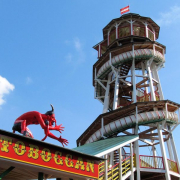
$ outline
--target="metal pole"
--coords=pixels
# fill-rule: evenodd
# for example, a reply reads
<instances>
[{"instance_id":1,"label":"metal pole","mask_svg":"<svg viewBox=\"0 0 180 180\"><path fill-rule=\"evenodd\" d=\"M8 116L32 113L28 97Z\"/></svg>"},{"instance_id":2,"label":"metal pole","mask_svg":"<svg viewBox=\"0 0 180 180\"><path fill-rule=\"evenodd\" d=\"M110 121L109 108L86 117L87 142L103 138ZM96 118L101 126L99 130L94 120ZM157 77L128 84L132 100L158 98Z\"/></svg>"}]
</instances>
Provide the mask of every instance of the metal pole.
<instances>
[{"instance_id":1,"label":"metal pole","mask_svg":"<svg viewBox=\"0 0 180 180\"><path fill-rule=\"evenodd\" d=\"M148 30L147 23L145 23L146 32L146 36L148 39Z\"/></svg>"},{"instance_id":2,"label":"metal pole","mask_svg":"<svg viewBox=\"0 0 180 180\"><path fill-rule=\"evenodd\" d=\"M156 148L154 144L154 140L151 140L151 141L153 145L152 146L152 150L154 158L154 162L155 168L157 167L157 163L156 152ZM152 133L154 133L154 131L149 132Z\"/></svg>"},{"instance_id":3,"label":"metal pole","mask_svg":"<svg viewBox=\"0 0 180 180\"><path fill-rule=\"evenodd\" d=\"M133 165L133 152L132 143L130 143L130 150L131 162L130 161L131 165L130 163L131 173L131 180L134 180L134 176Z\"/></svg>"},{"instance_id":4,"label":"metal pole","mask_svg":"<svg viewBox=\"0 0 180 180\"><path fill-rule=\"evenodd\" d=\"M164 100L164 97L161 85L158 73L157 67L154 65L153 68L153 74L156 81L157 79L158 83L159 84L157 84L160 97L160 100Z\"/></svg>"},{"instance_id":5,"label":"metal pole","mask_svg":"<svg viewBox=\"0 0 180 180\"><path fill-rule=\"evenodd\" d=\"M133 35L133 23L132 18L130 22L131 26L131 35Z\"/></svg>"},{"instance_id":6,"label":"metal pole","mask_svg":"<svg viewBox=\"0 0 180 180\"><path fill-rule=\"evenodd\" d=\"M118 76L117 74L116 78L114 90L114 99L113 106L113 110L117 109L118 101L119 87L119 81Z\"/></svg>"},{"instance_id":7,"label":"metal pole","mask_svg":"<svg viewBox=\"0 0 180 180\"><path fill-rule=\"evenodd\" d=\"M174 161L175 160L172 153L172 148L170 139L169 139L166 141L169 154L170 159ZM169 132L170 134L171 132L170 133L170 128L168 125L167 128ZM167 113L167 102L166 104L166 109L165 107ZM168 135L166 135L166 138L168 138ZM168 113L166 116L167 116L166 119L168 117Z\"/></svg>"},{"instance_id":8,"label":"metal pole","mask_svg":"<svg viewBox=\"0 0 180 180\"><path fill-rule=\"evenodd\" d=\"M105 136L104 135L104 120L105 119L101 118L101 137Z\"/></svg>"},{"instance_id":9,"label":"metal pole","mask_svg":"<svg viewBox=\"0 0 180 180\"><path fill-rule=\"evenodd\" d=\"M103 109L103 113L106 113L108 111L109 105L109 94L110 86L109 82L111 81L111 72L108 76L108 81L107 82L105 96Z\"/></svg>"},{"instance_id":10,"label":"metal pole","mask_svg":"<svg viewBox=\"0 0 180 180\"><path fill-rule=\"evenodd\" d=\"M158 133L160 144L161 149L161 153L163 157L164 164L165 170L165 174L166 180L171 180L169 170L167 159L165 148L164 143L162 132L162 131L159 124L158 125Z\"/></svg>"},{"instance_id":11,"label":"metal pole","mask_svg":"<svg viewBox=\"0 0 180 180\"><path fill-rule=\"evenodd\" d=\"M108 157L106 153L105 157L106 161L105 159L105 171L104 175L105 175L104 179L107 180L108 178L108 171L107 173L108 169L108 160L107 159Z\"/></svg>"},{"instance_id":12,"label":"metal pole","mask_svg":"<svg viewBox=\"0 0 180 180\"><path fill-rule=\"evenodd\" d=\"M122 155L122 148L120 148L118 149L119 155L119 180L122 180L122 159L121 161Z\"/></svg>"},{"instance_id":13,"label":"metal pole","mask_svg":"<svg viewBox=\"0 0 180 180\"><path fill-rule=\"evenodd\" d=\"M135 104L137 100L136 99L136 82L135 69L135 60L134 47L134 43L132 46L133 55L132 68L132 72L133 86L133 101Z\"/></svg>"},{"instance_id":14,"label":"metal pole","mask_svg":"<svg viewBox=\"0 0 180 180\"><path fill-rule=\"evenodd\" d=\"M168 151L170 159L174 161L174 158L172 154L171 144L169 139L165 142L167 142ZM168 135L166 135L166 138L168 138Z\"/></svg>"},{"instance_id":15,"label":"metal pole","mask_svg":"<svg viewBox=\"0 0 180 180\"><path fill-rule=\"evenodd\" d=\"M141 180L140 173L140 169L139 154L139 144L137 139L134 143L135 145L136 160L137 177L137 180ZM136 105L136 121L135 134L138 135L138 108Z\"/></svg>"},{"instance_id":16,"label":"metal pole","mask_svg":"<svg viewBox=\"0 0 180 180\"><path fill-rule=\"evenodd\" d=\"M147 68L149 77L149 81L151 92L151 101L156 101L154 90L152 78L151 71L149 63L149 60L147 63Z\"/></svg>"},{"instance_id":17,"label":"metal pole","mask_svg":"<svg viewBox=\"0 0 180 180\"><path fill-rule=\"evenodd\" d=\"M137 141L136 139L135 144L136 152L135 150L136 156L136 162L137 176L137 180L141 180L140 173L140 168L139 155L139 148L138 139Z\"/></svg>"},{"instance_id":18,"label":"metal pole","mask_svg":"<svg viewBox=\"0 0 180 180\"><path fill-rule=\"evenodd\" d=\"M110 154L110 163L109 167L111 168L114 164L114 153L113 150Z\"/></svg>"},{"instance_id":19,"label":"metal pole","mask_svg":"<svg viewBox=\"0 0 180 180\"><path fill-rule=\"evenodd\" d=\"M170 139L172 146L172 147L173 152L175 161L177 164L178 170L180 173L180 166L178 156L176 149L175 143L174 140L172 133L170 133Z\"/></svg>"},{"instance_id":20,"label":"metal pole","mask_svg":"<svg viewBox=\"0 0 180 180\"><path fill-rule=\"evenodd\" d=\"M142 71L142 75L144 76L148 76L147 75L145 72L145 67L143 62L141 62ZM145 87L144 89L147 94L148 92L148 87ZM147 81L146 80L144 84L147 85Z\"/></svg>"}]
</instances>

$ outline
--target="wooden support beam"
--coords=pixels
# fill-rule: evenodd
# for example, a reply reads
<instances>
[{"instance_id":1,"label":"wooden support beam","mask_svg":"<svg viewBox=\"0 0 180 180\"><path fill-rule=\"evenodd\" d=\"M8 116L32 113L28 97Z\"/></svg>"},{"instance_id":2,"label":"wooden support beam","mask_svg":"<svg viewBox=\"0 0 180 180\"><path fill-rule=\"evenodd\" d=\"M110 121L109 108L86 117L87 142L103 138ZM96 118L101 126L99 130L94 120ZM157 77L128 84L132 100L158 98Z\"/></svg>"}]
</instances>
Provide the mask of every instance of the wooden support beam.
<instances>
[{"instance_id":1,"label":"wooden support beam","mask_svg":"<svg viewBox=\"0 0 180 180\"><path fill-rule=\"evenodd\" d=\"M151 128L140 133L139 134L139 135L144 134L145 134L154 130L158 128L154 127L152 128Z\"/></svg>"},{"instance_id":2,"label":"wooden support beam","mask_svg":"<svg viewBox=\"0 0 180 180\"><path fill-rule=\"evenodd\" d=\"M159 140L159 138L158 137L154 137L145 135L142 137L139 136L140 139L148 139L155 140ZM163 138L164 141L167 141L167 138Z\"/></svg>"},{"instance_id":3,"label":"wooden support beam","mask_svg":"<svg viewBox=\"0 0 180 180\"><path fill-rule=\"evenodd\" d=\"M143 84L145 85L140 85L136 88L140 88L149 87L149 84Z\"/></svg>"},{"instance_id":4,"label":"wooden support beam","mask_svg":"<svg viewBox=\"0 0 180 180\"><path fill-rule=\"evenodd\" d=\"M158 133L151 133L149 134L143 134L139 135L139 137L144 136L158 136ZM170 134L168 133L170 132L164 132L161 134L166 135Z\"/></svg>"},{"instance_id":5,"label":"wooden support beam","mask_svg":"<svg viewBox=\"0 0 180 180\"><path fill-rule=\"evenodd\" d=\"M153 143L149 141L142 139L138 139L141 141L147 144L149 145L147 146L153 146Z\"/></svg>"},{"instance_id":6,"label":"wooden support beam","mask_svg":"<svg viewBox=\"0 0 180 180\"><path fill-rule=\"evenodd\" d=\"M159 144L161 142L157 142L153 144L155 145L154 146Z\"/></svg>"},{"instance_id":7,"label":"wooden support beam","mask_svg":"<svg viewBox=\"0 0 180 180\"><path fill-rule=\"evenodd\" d=\"M140 85L148 80L148 78L144 78L143 80L136 84L136 87L139 87Z\"/></svg>"},{"instance_id":8,"label":"wooden support beam","mask_svg":"<svg viewBox=\"0 0 180 180\"><path fill-rule=\"evenodd\" d=\"M152 145L150 145L146 144L148 145L139 145L139 147L148 147Z\"/></svg>"},{"instance_id":9,"label":"wooden support beam","mask_svg":"<svg viewBox=\"0 0 180 180\"><path fill-rule=\"evenodd\" d=\"M144 85L139 85L137 88L149 87L149 84L142 84ZM155 85L157 84L153 83L154 86L157 86Z\"/></svg>"},{"instance_id":10,"label":"wooden support beam","mask_svg":"<svg viewBox=\"0 0 180 180\"><path fill-rule=\"evenodd\" d=\"M132 135L133 134L127 131L123 131L123 133L128 135Z\"/></svg>"}]
</instances>

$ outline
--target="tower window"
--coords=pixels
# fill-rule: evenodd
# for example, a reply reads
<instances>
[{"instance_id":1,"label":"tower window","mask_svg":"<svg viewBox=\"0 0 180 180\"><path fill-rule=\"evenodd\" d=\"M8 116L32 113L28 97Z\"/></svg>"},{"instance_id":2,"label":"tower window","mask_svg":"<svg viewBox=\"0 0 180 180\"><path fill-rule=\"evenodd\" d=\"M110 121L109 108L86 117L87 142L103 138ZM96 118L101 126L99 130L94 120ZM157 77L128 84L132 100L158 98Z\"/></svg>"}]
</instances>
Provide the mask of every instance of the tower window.
<instances>
[{"instance_id":1,"label":"tower window","mask_svg":"<svg viewBox=\"0 0 180 180\"><path fill-rule=\"evenodd\" d=\"M152 40L153 42L154 40L154 34L149 28L148 31L148 38Z\"/></svg>"},{"instance_id":2,"label":"tower window","mask_svg":"<svg viewBox=\"0 0 180 180\"><path fill-rule=\"evenodd\" d=\"M138 36L146 37L145 36L145 27L137 26L133 26L133 35Z\"/></svg>"},{"instance_id":3,"label":"tower window","mask_svg":"<svg viewBox=\"0 0 180 180\"><path fill-rule=\"evenodd\" d=\"M119 27L119 38L123 37L130 36L130 27Z\"/></svg>"}]
</instances>

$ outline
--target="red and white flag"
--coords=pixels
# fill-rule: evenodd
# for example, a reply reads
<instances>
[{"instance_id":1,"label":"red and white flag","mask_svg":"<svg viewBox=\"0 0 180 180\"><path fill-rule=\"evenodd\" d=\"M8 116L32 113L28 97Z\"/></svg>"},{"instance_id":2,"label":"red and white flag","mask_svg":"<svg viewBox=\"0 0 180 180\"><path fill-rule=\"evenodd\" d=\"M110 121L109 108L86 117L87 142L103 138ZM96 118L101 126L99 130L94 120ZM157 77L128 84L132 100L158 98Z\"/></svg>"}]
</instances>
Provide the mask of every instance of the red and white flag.
<instances>
[{"instance_id":1,"label":"red and white flag","mask_svg":"<svg viewBox=\"0 0 180 180\"><path fill-rule=\"evenodd\" d=\"M129 6L127 6L121 9L120 10L121 14L123 14L130 11Z\"/></svg>"}]
</instances>

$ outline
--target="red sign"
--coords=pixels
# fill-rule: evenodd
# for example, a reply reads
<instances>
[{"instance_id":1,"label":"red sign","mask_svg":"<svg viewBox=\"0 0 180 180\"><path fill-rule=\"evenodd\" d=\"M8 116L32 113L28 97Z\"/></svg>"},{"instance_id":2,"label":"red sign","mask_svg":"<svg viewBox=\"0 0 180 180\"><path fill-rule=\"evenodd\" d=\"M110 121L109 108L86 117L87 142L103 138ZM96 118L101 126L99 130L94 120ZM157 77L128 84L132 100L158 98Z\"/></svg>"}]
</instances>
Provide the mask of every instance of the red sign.
<instances>
[{"instance_id":1,"label":"red sign","mask_svg":"<svg viewBox=\"0 0 180 180\"><path fill-rule=\"evenodd\" d=\"M0 135L0 157L16 161L48 168L57 170L67 172L74 174L77 174L90 177L97 179L99 176L99 172L98 161L90 159L88 159L82 155L78 155L72 151L60 151L64 148L49 148L40 146L36 144L30 143L10 137L2 135Z\"/></svg>"},{"instance_id":2,"label":"red sign","mask_svg":"<svg viewBox=\"0 0 180 180\"><path fill-rule=\"evenodd\" d=\"M121 14L123 14L130 11L129 6L127 6L121 9L120 10Z\"/></svg>"}]
</instances>

